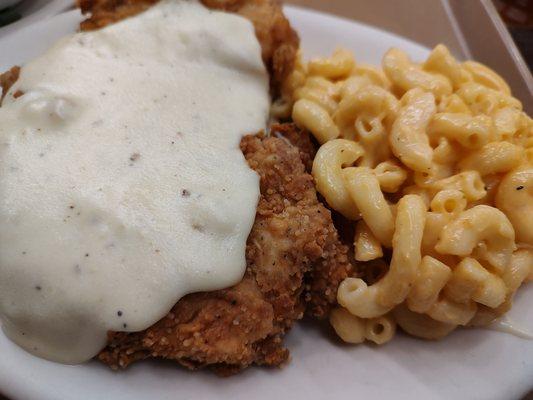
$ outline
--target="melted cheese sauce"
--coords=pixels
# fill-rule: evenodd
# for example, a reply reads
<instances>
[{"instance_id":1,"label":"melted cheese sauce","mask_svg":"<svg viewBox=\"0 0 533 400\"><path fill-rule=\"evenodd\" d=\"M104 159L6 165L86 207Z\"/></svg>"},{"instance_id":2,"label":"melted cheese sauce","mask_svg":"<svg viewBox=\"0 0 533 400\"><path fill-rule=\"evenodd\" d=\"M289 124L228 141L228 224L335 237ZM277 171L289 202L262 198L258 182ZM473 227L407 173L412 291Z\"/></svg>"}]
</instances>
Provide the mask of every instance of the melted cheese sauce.
<instances>
[{"instance_id":1,"label":"melted cheese sauce","mask_svg":"<svg viewBox=\"0 0 533 400\"><path fill-rule=\"evenodd\" d=\"M240 16L210 11L196 1L163 1L144 13L95 32L75 34L62 40L45 54L23 67L19 81L8 92L0 111L0 316L4 332L15 342L35 355L65 363L80 363L96 355L106 343L106 331L140 331L157 322L184 294L225 288L239 282L245 270L245 243L254 220L259 193L258 175L249 168L238 146L242 136L265 128L269 109L268 80L252 24ZM15 99L19 90L25 94Z\"/></svg>"},{"instance_id":2,"label":"melted cheese sauce","mask_svg":"<svg viewBox=\"0 0 533 400\"><path fill-rule=\"evenodd\" d=\"M512 321L504 317L496 320L485 328L486 329L506 333L520 338L529 340L533 340L533 333L525 330L518 326Z\"/></svg>"}]
</instances>

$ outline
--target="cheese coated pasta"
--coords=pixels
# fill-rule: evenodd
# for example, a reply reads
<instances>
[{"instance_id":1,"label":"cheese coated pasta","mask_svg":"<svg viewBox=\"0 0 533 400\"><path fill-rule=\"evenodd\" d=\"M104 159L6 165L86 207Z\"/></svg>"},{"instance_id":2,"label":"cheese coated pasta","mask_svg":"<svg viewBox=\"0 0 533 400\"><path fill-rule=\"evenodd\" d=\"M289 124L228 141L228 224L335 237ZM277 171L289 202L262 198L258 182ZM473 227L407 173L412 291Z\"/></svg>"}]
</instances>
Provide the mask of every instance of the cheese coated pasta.
<instances>
[{"instance_id":1,"label":"cheese coated pasta","mask_svg":"<svg viewBox=\"0 0 533 400\"><path fill-rule=\"evenodd\" d=\"M313 174L318 192L324 197L328 205L353 225L353 253L361 275L347 278L339 285L337 299L340 306L331 313L330 322L340 337L351 344L369 340L378 344L390 341L397 325L408 334L427 339L437 339L447 335L459 326L484 326L510 309L515 292L533 277L533 120L523 112L521 102L513 97L507 83L493 70L479 63L456 60L445 46L438 45L424 62L417 63L399 49L391 49L384 55L381 68L358 63L347 50L337 50L331 58L316 59L305 65L300 60L290 80L294 85L286 96L293 105L293 119L300 126L309 130L321 145L313 164ZM368 271L377 263L388 265L375 279Z\"/></svg>"}]
</instances>

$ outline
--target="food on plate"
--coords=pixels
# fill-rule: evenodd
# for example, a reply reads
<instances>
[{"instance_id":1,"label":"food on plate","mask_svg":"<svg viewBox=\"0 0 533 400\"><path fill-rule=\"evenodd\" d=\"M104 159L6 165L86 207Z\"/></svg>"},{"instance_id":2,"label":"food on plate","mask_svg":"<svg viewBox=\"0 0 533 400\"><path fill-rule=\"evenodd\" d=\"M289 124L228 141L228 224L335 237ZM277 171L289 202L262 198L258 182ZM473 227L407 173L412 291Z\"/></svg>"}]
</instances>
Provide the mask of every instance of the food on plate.
<instances>
[{"instance_id":1,"label":"food on plate","mask_svg":"<svg viewBox=\"0 0 533 400\"><path fill-rule=\"evenodd\" d=\"M358 63L348 50L339 49L329 58L314 59L305 64L299 60L294 71L284 84L282 97L273 110L283 117L291 116L298 125L312 133L320 145L313 163L312 172L318 192L352 229L352 252L360 276L347 277L338 288L339 307L330 314L330 322L342 340L354 343L370 340L380 344L393 338L396 323L406 332L422 338L435 339L445 336L459 326L485 326L510 309L513 297L521 284L533 278L533 120L526 114L504 80L487 66L470 61L459 63L443 45L436 46L424 63L415 63L402 50L392 49L384 55L381 68Z\"/></svg>"},{"instance_id":2,"label":"food on plate","mask_svg":"<svg viewBox=\"0 0 533 400\"><path fill-rule=\"evenodd\" d=\"M279 366L289 359L282 337L305 313L318 319L328 318L339 337L349 343L388 343L398 329L425 339L439 339L461 326L486 326L507 311L520 284L533 278L533 231L527 217L533 212L533 123L501 77L481 63L456 61L444 46L438 45L423 64L416 63L397 48L385 53L381 69L357 62L351 52L339 48L331 57L302 62L298 38L276 0L78 0L78 6L88 18L80 24L82 32L66 37L37 59L0 75L0 143L0 318L7 337L31 353L61 363L80 363L95 357L115 370L147 358L167 358L191 369L208 367L226 376L251 365Z\"/></svg>"}]
</instances>

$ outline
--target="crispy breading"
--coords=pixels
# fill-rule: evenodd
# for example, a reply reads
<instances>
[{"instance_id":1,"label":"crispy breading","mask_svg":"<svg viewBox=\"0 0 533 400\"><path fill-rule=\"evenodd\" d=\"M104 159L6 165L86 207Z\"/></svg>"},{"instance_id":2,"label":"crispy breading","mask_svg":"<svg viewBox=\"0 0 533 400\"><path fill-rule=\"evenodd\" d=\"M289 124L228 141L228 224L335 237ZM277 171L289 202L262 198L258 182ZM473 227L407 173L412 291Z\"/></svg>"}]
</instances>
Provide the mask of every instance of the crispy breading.
<instances>
[{"instance_id":1,"label":"crispy breading","mask_svg":"<svg viewBox=\"0 0 533 400\"><path fill-rule=\"evenodd\" d=\"M271 126L269 134L274 137L283 138L298 148L301 160L304 164L306 172L311 173L313 161L316 153L317 145L311 138L310 133L298 127L293 123L285 123L281 124L275 124Z\"/></svg>"},{"instance_id":2,"label":"crispy breading","mask_svg":"<svg viewBox=\"0 0 533 400\"><path fill-rule=\"evenodd\" d=\"M270 73L272 90L276 93L284 80L293 69L296 56L299 46L299 38L284 15L279 0L201 0L207 7L237 13L250 20L254 25L257 37L262 47L262 57ZM92 30L100 28L130 16L140 13L160 0L78 0L79 6L84 14L88 15L87 19L81 23L81 30Z\"/></svg>"},{"instance_id":3,"label":"crispy breading","mask_svg":"<svg viewBox=\"0 0 533 400\"><path fill-rule=\"evenodd\" d=\"M3 99L10 88L18 79L20 72L20 67L15 66L8 71L0 75L0 86L2 90L0 97L0 104Z\"/></svg>"},{"instance_id":4,"label":"crispy breading","mask_svg":"<svg viewBox=\"0 0 533 400\"><path fill-rule=\"evenodd\" d=\"M340 244L328 210L318 201L311 176L306 171L300 157L300 150L285 138L248 136L241 141L241 148L250 166L259 174L261 195L254 224L248 239L246 251L247 270L243 281L229 289L189 295L180 300L167 316L144 332L134 333L110 333L108 346L98 357L114 368L125 367L132 362L148 357L159 357L173 359L190 368L196 368L208 365L223 373L232 373L253 363L261 365L279 365L288 359L288 351L282 347L281 336L304 314L305 303L302 295L306 272L315 277L321 274L324 279L348 273L350 268L346 256L346 247ZM319 308L329 301L328 292L336 289L326 285L320 278L314 283L308 283L311 290L308 300L315 307ZM272 130L279 132L292 128L275 125Z\"/></svg>"},{"instance_id":5,"label":"crispy breading","mask_svg":"<svg viewBox=\"0 0 533 400\"><path fill-rule=\"evenodd\" d=\"M336 304L336 295L338 286L343 279L354 274L352 266L352 260L349 260L347 254L348 246L342 244L337 240L338 235L336 231L334 235L325 247L328 256L313 265L306 277L305 299L307 303L307 313L314 317L321 318L326 318L332 306ZM277 137L284 138L300 149L300 157L306 168L306 172L311 173L312 165L316 153L317 145L311 138L311 135L306 131L302 130L292 123L285 123L271 126L270 135Z\"/></svg>"}]
</instances>

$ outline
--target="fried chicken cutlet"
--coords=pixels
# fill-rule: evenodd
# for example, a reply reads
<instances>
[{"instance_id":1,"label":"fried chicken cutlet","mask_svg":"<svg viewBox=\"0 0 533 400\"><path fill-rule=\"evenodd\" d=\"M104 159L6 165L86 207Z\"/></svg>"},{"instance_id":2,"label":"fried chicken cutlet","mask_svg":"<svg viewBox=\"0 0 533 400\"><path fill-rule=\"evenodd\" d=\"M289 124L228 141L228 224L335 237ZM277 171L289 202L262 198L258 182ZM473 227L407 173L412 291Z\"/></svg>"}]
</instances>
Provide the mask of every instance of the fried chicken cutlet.
<instances>
[{"instance_id":1,"label":"fried chicken cutlet","mask_svg":"<svg viewBox=\"0 0 533 400\"><path fill-rule=\"evenodd\" d=\"M110 332L107 346L97 357L113 368L124 368L135 361L152 357L171 359L191 369L208 366L223 374L231 374L252 364L275 366L287 361L289 353L282 345L282 336L303 314L307 305L311 315L325 316L330 305L335 303L336 286L352 271L346 255L348 249L339 242L329 211L318 201L312 178L308 173L314 153L314 147L308 135L290 124L272 126L270 135L250 136L243 139L241 148L249 164L260 176L261 195L254 225L248 239L246 252L247 268L243 281L233 287L217 291L193 294L183 297L164 318L145 331L132 333ZM15 68L0 77L4 94L19 75ZM276 70L267 52L266 61L274 75ZM114 3L140 3L115 1ZM231 2L242 5L247 2ZM276 3L264 1L271 5Z\"/></svg>"}]
</instances>

